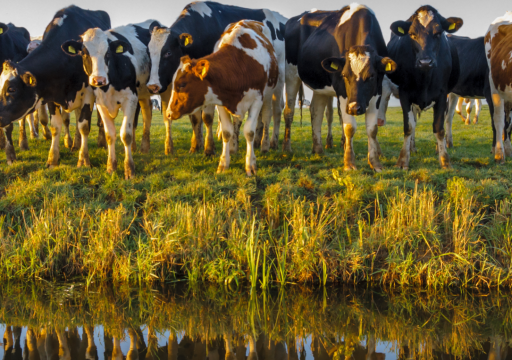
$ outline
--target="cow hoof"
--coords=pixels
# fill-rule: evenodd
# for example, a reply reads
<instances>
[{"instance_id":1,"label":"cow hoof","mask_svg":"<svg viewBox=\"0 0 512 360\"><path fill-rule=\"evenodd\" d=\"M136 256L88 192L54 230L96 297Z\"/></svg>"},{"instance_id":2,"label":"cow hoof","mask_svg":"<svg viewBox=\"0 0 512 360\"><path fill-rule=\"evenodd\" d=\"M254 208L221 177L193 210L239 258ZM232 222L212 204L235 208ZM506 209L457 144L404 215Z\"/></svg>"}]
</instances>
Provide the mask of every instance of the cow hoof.
<instances>
[{"instance_id":1,"label":"cow hoof","mask_svg":"<svg viewBox=\"0 0 512 360\"><path fill-rule=\"evenodd\" d=\"M357 167L355 165L351 164L349 165L345 165L344 167L344 171L356 171L357 169Z\"/></svg>"},{"instance_id":2,"label":"cow hoof","mask_svg":"<svg viewBox=\"0 0 512 360\"><path fill-rule=\"evenodd\" d=\"M316 146L316 147L314 146L312 150L312 154L315 154L322 155L324 152L323 148L320 146Z\"/></svg>"},{"instance_id":3,"label":"cow hoof","mask_svg":"<svg viewBox=\"0 0 512 360\"><path fill-rule=\"evenodd\" d=\"M386 125L386 119L378 119L378 121L377 125L380 127L382 127Z\"/></svg>"},{"instance_id":4,"label":"cow hoof","mask_svg":"<svg viewBox=\"0 0 512 360\"><path fill-rule=\"evenodd\" d=\"M49 170L50 168L50 170L55 168L57 165L54 165L50 163L46 163L48 164L46 165Z\"/></svg>"},{"instance_id":5,"label":"cow hoof","mask_svg":"<svg viewBox=\"0 0 512 360\"><path fill-rule=\"evenodd\" d=\"M333 140L332 136L328 136L326 140L326 144L325 149L332 149L334 146Z\"/></svg>"},{"instance_id":6,"label":"cow hoof","mask_svg":"<svg viewBox=\"0 0 512 360\"><path fill-rule=\"evenodd\" d=\"M292 151L291 144L290 142L287 142L283 143L283 152L287 152L291 153Z\"/></svg>"},{"instance_id":7,"label":"cow hoof","mask_svg":"<svg viewBox=\"0 0 512 360\"><path fill-rule=\"evenodd\" d=\"M256 173L256 166L249 166L251 167L247 167L246 170L247 177L250 177L258 175Z\"/></svg>"},{"instance_id":8,"label":"cow hoof","mask_svg":"<svg viewBox=\"0 0 512 360\"><path fill-rule=\"evenodd\" d=\"M207 149L204 151L204 155L208 157L210 157L215 156L215 150L213 149ZM230 152L231 154L231 151Z\"/></svg>"},{"instance_id":9,"label":"cow hoof","mask_svg":"<svg viewBox=\"0 0 512 360\"><path fill-rule=\"evenodd\" d=\"M270 144L270 148L274 150L278 150L278 142L274 141L271 141Z\"/></svg>"},{"instance_id":10,"label":"cow hoof","mask_svg":"<svg viewBox=\"0 0 512 360\"><path fill-rule=\"evenodd\" d=\"M229 167L227 167L223 165L219 165L217 170L217 174L221 174L226 172L228 168Z\"/></svg>"},{"instance_id":11,"label":"cow hoof","mask_svg":"<svg viewBox=\"0 0 512 360\"><path fill-rule=\"evenodd\" d=\"M20 150L24 151L29 150L28 142L26 139L24 140L19 144Z\"/></svg>"},{"instance_id":12,"label":"cow hoof","mask_svg":"<svg viewBox=\"0 0 512 360\"><path fill-rule=\"evenodd\" d=\"M90 168L90 164L88 160L84 159L79 159L77 164L77 168L81 168L83 167Z\"/></svg>"},{"instance_id":13,"label":"cow hoof","mask_svg":"<svg viewBox=\"0 0 512 360\"><path fill-rule=\"evenodd\" d=\"M11 160L7 160L7 164L8 166L12 166L13 165L15 161Z\"/></svg>"},{"instance_id":14,"label":"cow hoof","mask_svg":"<svg viewBox=\"0 0 512 360\"><path fill-rule=\"evenodd\" d=\"M373 169L376 173L380 173L384 170L383 169L382 167L378 168L380 167L376 167Z\"/></svg>"},{"instance_id":15,"label":"cow hoof","mask_svg":"<svg viewBox=\"0 0 512 360\"><path fill-rule=\"evenodd\" d=\"M132 161L130 162L125 162L125 180L129 180L134 178L135 177L135 173L134 162Z\"/></svg>"}]
</instances>

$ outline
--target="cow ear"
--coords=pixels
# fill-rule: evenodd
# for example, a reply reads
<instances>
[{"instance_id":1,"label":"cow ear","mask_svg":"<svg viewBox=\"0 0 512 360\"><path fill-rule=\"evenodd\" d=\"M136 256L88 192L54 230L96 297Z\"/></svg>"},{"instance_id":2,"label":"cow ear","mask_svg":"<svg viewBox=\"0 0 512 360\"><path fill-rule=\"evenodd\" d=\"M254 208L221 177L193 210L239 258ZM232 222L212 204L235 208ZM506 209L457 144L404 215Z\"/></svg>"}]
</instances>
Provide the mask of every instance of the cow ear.
<instances>
[{"instance_id":1,"label":"cow ear","mask_svg":"<svg viewBox=\"0 0 512 360\"><path fill-rule=\"evenodd\" d=\"M186 48L192 45L193 43L193 36L187 33L182 33L179 37L179 41L180 45L182 48Z\"/></svg>"},{"instance_id":2,"label":"cow ear","mask_svg":"<svg viewBox=\"0 0 512 360\"><path fill-rule=\"evenodd\" d=\"M447 19L442 23L443 30L449 33L454 33L458 31L463 25L463 20L460 18L455 17L451 17Z\"/></svg>"},{"instance_id":3,"label":"cow ear","mask_svg":"<svg viewBox=\"0 0 512 360\"><path fill-rule=\"evenodd\" d=\"M128 52L133 53L131 45L127 42L120 40L115 40L117 41L112 41L109 45L111 53L120 55L121 54Z\"/></svg>"},{"instance_id":4,"label":"cow ear","mask_svg":"<svg viewBox=\"0 0 512 360\"><path fill-rule=\"evenodd\" d=\"M4 23L0 23L0 35L1 35L5 34L8 30L8 26Z\"/></svg>"},{"instance_id":5,"label":"cow ear","mask_svg":"<svg viewBox=\"0 0 512 360\"><path fill-rule=\"evenodd\" d=\"M153 32L155 28L161 27L161 25L158 21L154 21L150 24L149 29L150 35Z\"/></svg>"},{"instance_id":6,"label":"cow ear","mask_svg":"<svg viewBox=\"0 0 512 360\"><path fill-rule=\"evenodd\" d=\"M201 60L197 62L193 69L194 73L194 74L202 80L207 76L209 69L210 65L208 61L206 60Z\"/></svg>"},{"instance_id":7,"label":"cow ear","mask_svg":"<svg viewBox=\"0 0 512 360\"><path fill-rule=\"evenodd\" d=\"M82 55L82 51L83 45L81 42L73 40L72 40L64 42L61 46L62 50L67 54L71 56L75 56Z\"/></svg>"},{"instance_id":8,"label":"cow ear","mask_svg":"<svg viewBox=\"0 0 512 360\"><path fill-rule=\"evenodd\" d=\"M23 81L26 85L31 87L35 87L37 83L35 76L31 73L29 72L25 72L21 77Z\"/></svg>"},{"instance_id":9,"label":"cow ear","mask_svg":"<svg viewBox=\"0 0 512 360\"><path fill-rule=\"evenodd\" d=\"M393 60L388 57L383 57L382 59L381 57L379 64L380 64L379 69L380 71L385 73L386 74L390 74L397 70L397 65Z\"/></svg>"},{"instance_id":10,"label":"cow ear","mask_svg":"<svg viewBox=\"0 0 512 360\"><path fill-rule=\"evenodd\" d=\"M321 64L325 71L329 72L330 73L334 73L341 72L343 69L345 65L345 59L344 57L338 58L333 58L335 57L331 58L328 58L323 60Z\"/></svg>"},{"instance_id":11,"label":"cow ear","mask_svg":"<svg viewBox=\"0 0 512 360\"><path fill-rule=\"evenodd\" d=\"M393 23L392 24L390 28L395 35L400 36L404 36L408 34L410 27L412 24L412 22L401 21L397 21Z\"/></svg>"}]
</instances>

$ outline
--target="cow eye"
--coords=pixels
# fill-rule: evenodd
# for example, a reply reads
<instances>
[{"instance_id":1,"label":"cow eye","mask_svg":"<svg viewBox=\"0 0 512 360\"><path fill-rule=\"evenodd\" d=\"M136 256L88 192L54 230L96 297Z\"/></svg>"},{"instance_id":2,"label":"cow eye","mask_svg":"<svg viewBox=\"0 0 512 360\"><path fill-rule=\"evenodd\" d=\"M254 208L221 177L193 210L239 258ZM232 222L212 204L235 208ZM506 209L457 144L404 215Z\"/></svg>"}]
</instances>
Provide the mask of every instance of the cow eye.
<instances>
[{"instance_id":1,"label":"cow eye","mask_svg":"<svg viewBox=\"0 0 512 360\"><path fill-rule=\"evenodd\" d=\"M9 93L15 93L16 91L16 89L12 87L9 87L8 90Z\"/></svg>"},{"instance_id":2,"label":"cow eye","mask_svg":"<svg viewBox=\"0 0 512 360\"><path fill-rule=\"evenodd\" d=\"M165 58L169 58L171 56L171 52L169 51L165 53L164 56Z\"/></svg>"}]
</instances>

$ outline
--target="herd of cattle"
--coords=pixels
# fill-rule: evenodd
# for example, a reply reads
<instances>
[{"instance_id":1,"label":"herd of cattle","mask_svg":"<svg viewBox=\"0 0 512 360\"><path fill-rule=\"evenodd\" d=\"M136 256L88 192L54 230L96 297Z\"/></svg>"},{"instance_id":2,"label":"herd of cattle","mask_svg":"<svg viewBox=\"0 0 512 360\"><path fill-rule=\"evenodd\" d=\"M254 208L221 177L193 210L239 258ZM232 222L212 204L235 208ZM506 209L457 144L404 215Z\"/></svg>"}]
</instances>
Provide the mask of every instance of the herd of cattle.
<instances>
[{"instance_id":1,"label":"herd of cattle","mask_svg":"<svg viewBox=\"0 0 512 360\"><path fill-rule=\"evenodd\" d=\"M276 12L266 9L254 10L207 1L189 3L170 28L154 20L112 28L107 12L85 10L73 5L58 11L47 27L42 38L31 40L27 29L0 23L0 61L4 64L0 79L0 126L5 133L5 150L8 164L16 159L12 138L13 122L20 120L20 147L27 147L24 122L27 118L32 136L38 136L38 123L51 144L47 165L51 168L59 163L59 144L64 124L66 146L79 150L78 166L89 166L88 141L94 104L98 110L99 142L105 141L108 148L107 172L112 173L117 169L115 119L120 109L123 114L120 136L125 149L125 178L133 178L134 172L135 129L140 112L143 119L143 135L140 152L149 153L152 112L156 105L151 96L160 94L166 129L165 154L173 153L171 122L189 114L193 130L191 153L203 149L206 155L214 155L213 118L217 108L223 145L218 172L226 170L230 163L230 154L238 150L238 136L242 121L247 113L243 132L247 141L246 170L248 176L256 173L255 146L263 152L278 148L281 117L284 109L285 130L282 150L291 152L291 129L297 97L303 105L303 83L313 90L311 113L313 153L323 153L321 126L325 113L330 127L326 146L332 146L333 97L338 100L338 109L343 128L344 166L346 170L355 169L353 139L357 126L355 116L365 114L369 165L376 171L382 171L380 144L377 139L378 127L385 125L388 102L392 94L400 99L403 112L404 142L396 165L406 170L409 166L410 153L415 150L415 129L419 114L433 106L433 126L441 167L450 167L447 147L453 146L452 119L456 108L460 111L462 97L471 105L477 99L476 123L480 108L480 99L487 99L491 113L493 132L493 150L496 161L503 163L506 155L512 156L510 111L512 107L512 11L495 20L484 37L473 39L451 35L463 26L462 18L445 18L432 6L421 6L408 20L393 22L391 39L387 45L374 12L364 5L352 4L337 11L312 11L287 19ZM69 114L73 110L77 117L77 131L73 142L69 133ZM48 128L48 110L50 114L51 132ZM203 122L206 129L206 136L203 142ZM273 119L273 132L268 133Z\"/></svg>"}]
</instances>

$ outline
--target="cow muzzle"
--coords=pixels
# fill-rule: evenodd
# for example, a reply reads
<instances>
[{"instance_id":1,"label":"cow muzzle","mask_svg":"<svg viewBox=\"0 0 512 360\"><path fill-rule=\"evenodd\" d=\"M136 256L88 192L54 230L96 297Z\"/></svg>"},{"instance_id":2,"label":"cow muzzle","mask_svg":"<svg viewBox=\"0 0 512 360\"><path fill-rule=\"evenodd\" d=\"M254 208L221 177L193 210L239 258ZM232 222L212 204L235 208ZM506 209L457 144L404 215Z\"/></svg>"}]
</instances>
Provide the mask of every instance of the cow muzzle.
<instances>
[{"instance_id":1,"label":"cow muzzle","mask_svg":"<svg viewBox=\"0 0 512 360\"><path fill-rule=\"evenodd\" d=\"M423 70L427 70L431 69L434 65L434 63L433 59L429 58L422 58L424 59L419 59L417 63L417 67Z\"/></svg>"},{"instance_id":2,"label":"cow muzzle","mask_svg":"<svg viewBox=\"0 0 512 360\"><path fill-rule=\"evenodd\" d=\"M90 82L91 85L97 87L108 85L108 81L107 81L106 77L100 76L93 76L95 77L91 77Z\"/></svg>"},{"instance_id":3,"label":"cow muzzle","mask_svg":"<svg viewBox=\"0 0 512 360\"><path fill-rule=\"evenodd\" d=\"M160 86L155 84L150 84L152 85L147 85L148 90L152 93L154 94L158 94L161 88Z\"/></svg>"},{"instance_id":4,"label":"cow muzzle","mask_svg":"<svg viewBox=\"0 0 512 360\"><path fill-rule=\"evenodd\" d=\"M364 109L360 106L360 104L356 102L353 102L347 105L347 114L355 116L360 115L364 113Z\"/></svg>"}]
</instances>

